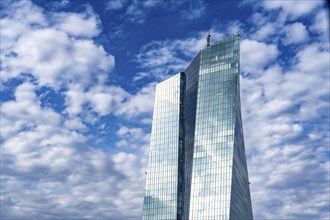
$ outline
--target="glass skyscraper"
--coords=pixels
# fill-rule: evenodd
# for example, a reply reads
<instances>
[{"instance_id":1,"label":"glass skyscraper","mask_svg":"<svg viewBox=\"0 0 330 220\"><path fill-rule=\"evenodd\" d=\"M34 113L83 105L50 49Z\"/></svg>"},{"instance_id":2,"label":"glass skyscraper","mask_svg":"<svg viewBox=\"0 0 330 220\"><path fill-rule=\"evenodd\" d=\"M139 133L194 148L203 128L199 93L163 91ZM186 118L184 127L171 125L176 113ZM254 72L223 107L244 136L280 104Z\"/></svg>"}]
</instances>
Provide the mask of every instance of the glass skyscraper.
<instances>
[{"instance_id":1,"label":"glass skyscraper","mask_svg":"<svg viewBox=\"0 0 330 220\"><path fill-rule=\"evenodd\" d=\"M240 61L240 34L237 33L200 51L186 70L162 82L157 85L150 148L150 152L142 219L147 220L182 220L206 220L253 219L253 218L242 126L239 83Z\"/></svg>"}]
</instances>

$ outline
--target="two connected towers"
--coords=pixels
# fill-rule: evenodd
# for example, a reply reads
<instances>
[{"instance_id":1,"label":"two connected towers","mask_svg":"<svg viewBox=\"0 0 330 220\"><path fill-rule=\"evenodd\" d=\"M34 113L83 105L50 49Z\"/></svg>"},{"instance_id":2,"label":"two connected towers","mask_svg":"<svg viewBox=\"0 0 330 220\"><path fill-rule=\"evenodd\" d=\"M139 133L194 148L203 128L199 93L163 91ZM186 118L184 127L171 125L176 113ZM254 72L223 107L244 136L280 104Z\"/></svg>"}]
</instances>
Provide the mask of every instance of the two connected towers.
<instances>
[{"instance_id":1,"label":"two connected towers","mask_svg":"<svg viewBox=\"0 0 330 220\"><path fill-rule=\"evenodd\" d=\"M142 220L217 220L240 219L253 219L242 126L239 83L240 63L240 35L237 33L213 45L202 50L195 58L186 70L168 79L157 85L150 148L150 153Z\"/></svg>"}]
</instances>

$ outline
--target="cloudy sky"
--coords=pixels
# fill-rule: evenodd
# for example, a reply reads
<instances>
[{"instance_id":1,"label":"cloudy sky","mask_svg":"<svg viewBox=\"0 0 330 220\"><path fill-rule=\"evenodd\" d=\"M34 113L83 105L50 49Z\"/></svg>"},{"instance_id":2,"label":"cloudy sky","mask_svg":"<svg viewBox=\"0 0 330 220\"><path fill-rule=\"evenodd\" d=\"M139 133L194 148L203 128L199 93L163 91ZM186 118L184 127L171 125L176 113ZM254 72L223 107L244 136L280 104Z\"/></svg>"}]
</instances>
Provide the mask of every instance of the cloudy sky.
<instances>
[{"instance_id":1,"label":"cloudy sky","mask_svg":"<svg viewBox=\"0 0 330 220\"><path fill-rule=\"evenodd\" d=\"M157 83L185 69L190 62L206 44L207 31L211 28L211 43L240 30L242 38L241 45L241 94L245 141L254 215L255 219L329 219L330 150L329 145L329 17L327 1L191 1L129 0L91 1L67 0L59 1L27 0L15 1L3 0L1 6L1 218L6 219L141 219L151 125L155 88Z\"/></svg>"}]
</instances>

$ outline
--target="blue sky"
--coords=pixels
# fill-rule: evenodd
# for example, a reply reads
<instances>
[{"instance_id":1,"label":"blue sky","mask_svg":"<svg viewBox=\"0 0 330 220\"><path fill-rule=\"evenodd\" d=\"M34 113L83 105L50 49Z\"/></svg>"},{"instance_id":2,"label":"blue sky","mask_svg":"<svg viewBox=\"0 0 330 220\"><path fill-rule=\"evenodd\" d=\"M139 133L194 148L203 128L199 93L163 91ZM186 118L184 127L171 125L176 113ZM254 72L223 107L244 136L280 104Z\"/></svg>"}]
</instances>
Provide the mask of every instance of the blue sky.
<instances>
[{"instance_id":1,"label":"blue sky","mask_svg":"<svg viewBox=\"0 0 330 220\"><path fill-rule=\"evenodd\" d=\"M241 34L241 98L246 150L254 215L255 219L329 219L329 183L330 179L329 118L329 18L327 1L147 1L100 1L29 1L1 1L1 197L1 217L5 219L140 219L144 194L145 174L147 164L155 86L159 82L185 69L190 62L206 44L207 31L211 28L211 43L240 30Z\"/></svg>"}]
</instances>

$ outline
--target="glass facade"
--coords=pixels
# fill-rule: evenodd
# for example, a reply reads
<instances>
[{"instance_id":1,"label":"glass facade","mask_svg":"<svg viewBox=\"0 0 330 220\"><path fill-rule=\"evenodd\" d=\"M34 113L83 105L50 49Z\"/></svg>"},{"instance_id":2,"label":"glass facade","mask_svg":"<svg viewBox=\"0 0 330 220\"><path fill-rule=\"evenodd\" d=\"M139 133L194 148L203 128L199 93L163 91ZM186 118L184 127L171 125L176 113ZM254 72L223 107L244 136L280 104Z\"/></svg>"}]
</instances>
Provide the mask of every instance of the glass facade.
<instances>
[{"instance_id":1,"label":"glass facade","mask_svg":"<svg viewBox=\"0 0 330 220\"><path fill-rule=\"evenodd\" d=\"M253 219L245 152L240 106L239 83L239 61L240 37L238 33L202 50L184 72L176 75L161 83L157 87L150 149L149 166L143 212L143 219L184 219L197 220Z\"/></svg>"},{"instance_id":2,"label":"glass facade","mask_svg":"<svg viewBox=\"0 0 330 220\"><path fill-rule=\"evenodd\" d=\"M150 144L150 148L149 163L147 173L146 191L144 200L143 217L144 220L152 220L177 219L178 177L179 153L179 136L180 128L179 124L180 116L180 73L174 76L157 85L156 90L156 95Z\"/></svg>"},{"instance_id":3,"label":"glass facade","mask_svg":"<svg viewBox=\"0 0 330 220\"><path fill-rule=\"evenodd\" d=\"M185 103L185 107L184 111L185 115L185 132L186 130L185 137L185 170L184 174L185 186L184 208L183 219L189 219L190 199L190 193L192 176L193 156L194 143L195 131L196 111L197 97L198 77L200 62L200 52L193 61L188 67L185 71L186 77Z\"/></svg>"}]
</instances>

